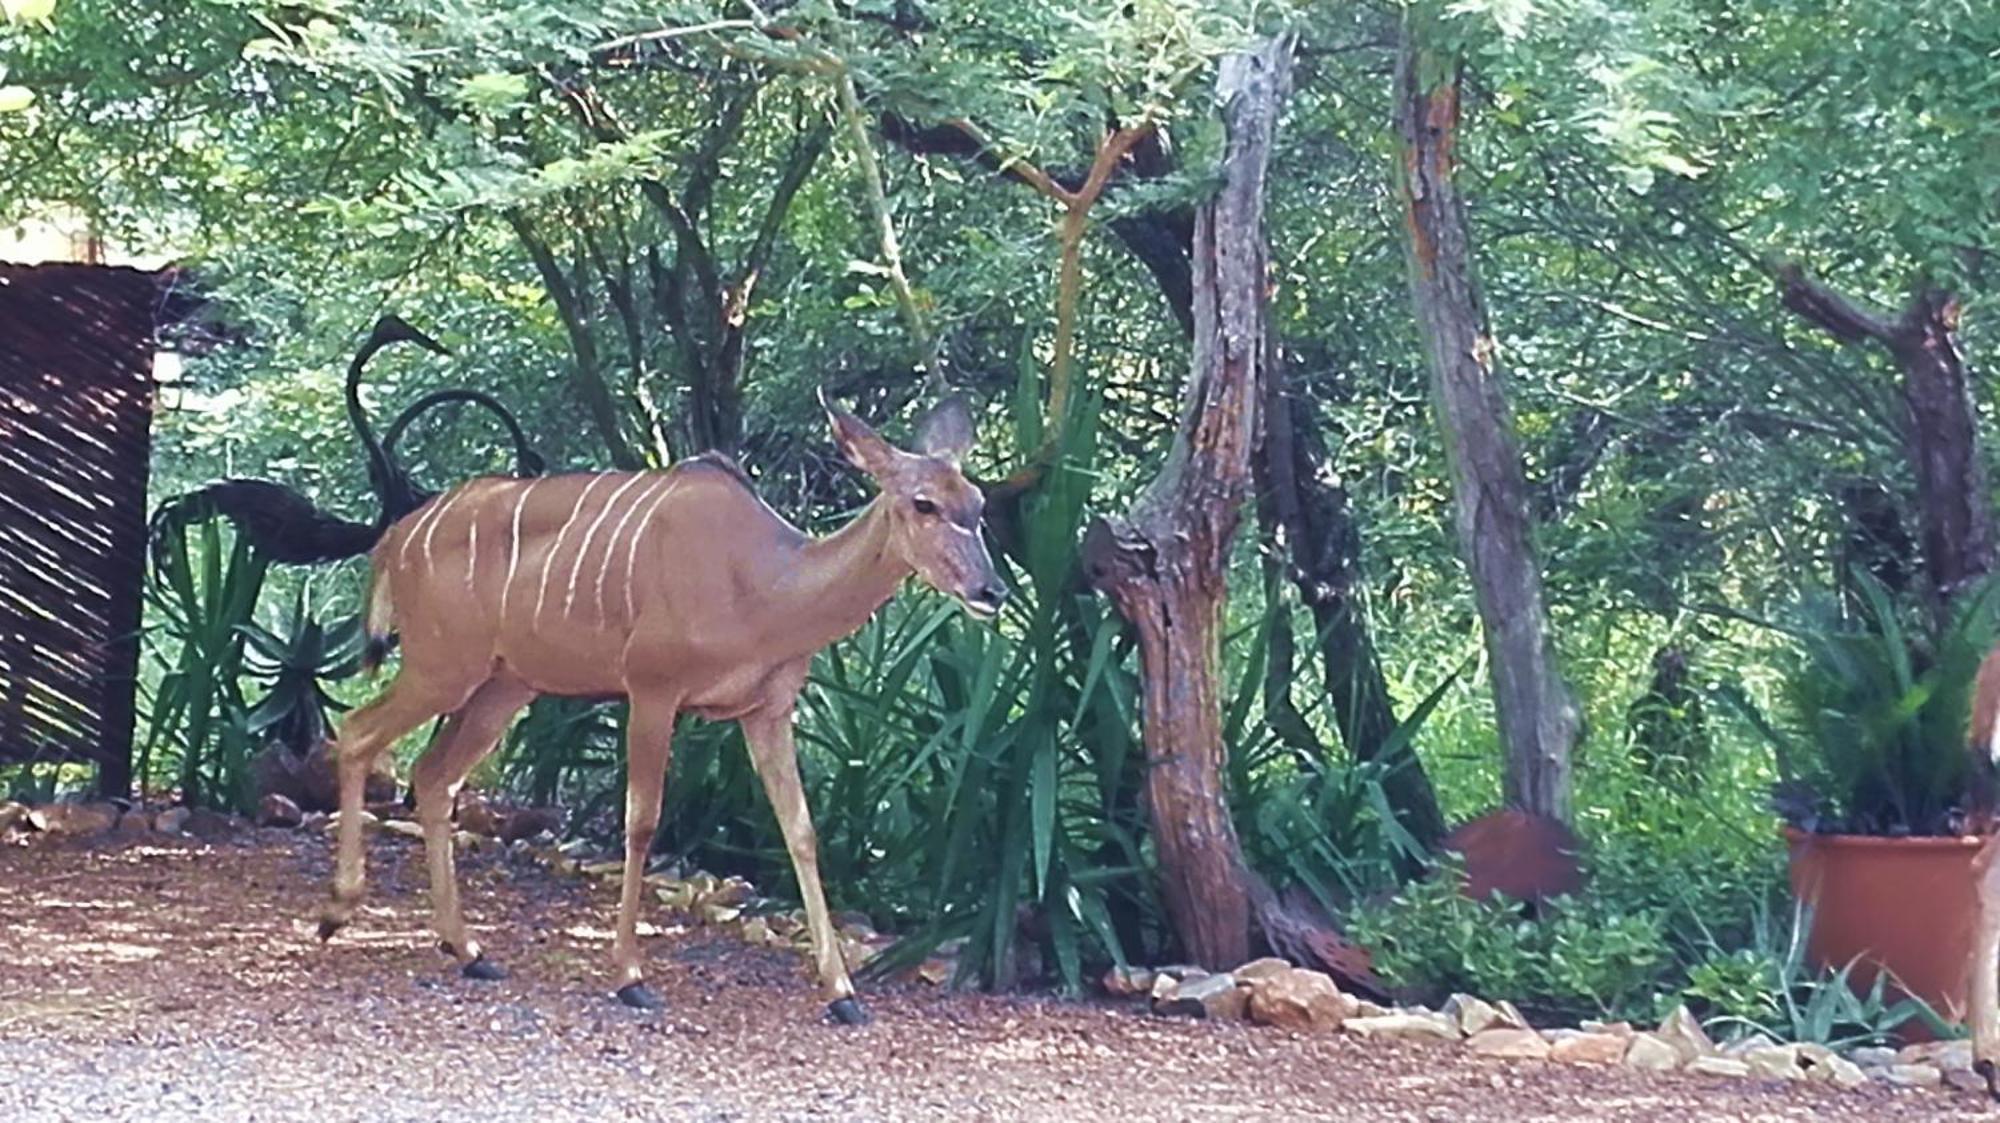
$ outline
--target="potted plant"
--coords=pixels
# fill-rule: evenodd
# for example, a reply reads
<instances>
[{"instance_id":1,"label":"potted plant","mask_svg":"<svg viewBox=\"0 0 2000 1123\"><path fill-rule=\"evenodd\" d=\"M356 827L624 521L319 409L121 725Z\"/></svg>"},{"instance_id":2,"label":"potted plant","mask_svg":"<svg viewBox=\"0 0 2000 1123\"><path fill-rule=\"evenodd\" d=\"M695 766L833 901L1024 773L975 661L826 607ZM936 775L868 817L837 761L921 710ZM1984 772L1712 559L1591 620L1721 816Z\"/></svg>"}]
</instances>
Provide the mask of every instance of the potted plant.
<instances>
[{"instance_id":1,"label":"potted plant","mask_svg":"<svg viewBox=\"0 0 2000 1123\"><path fill-rule=\"evenodd\" d=\"M1995 639L1992 581L1960 597L1941 626L1905 616L1878 582L1860 573L1852 603L1838 610L1819 606L1808 625L1789 630L1800 643L1800 660L1788 676L1782 696L1790 733L1759 723L1774 745L1780 777L1773 804L1786 823L1792 889L1811 914L1808 955L1816 967L1838 970L1854 965L1853 981L1865 989L1886 972L1892 987L1926 1002L1949 1022L1963 1021L1976 911L1972 860L1982 840L1975 832L1980 766L1968 749L1969 709L1979 665Z\"/></svg>"}]
</instances>

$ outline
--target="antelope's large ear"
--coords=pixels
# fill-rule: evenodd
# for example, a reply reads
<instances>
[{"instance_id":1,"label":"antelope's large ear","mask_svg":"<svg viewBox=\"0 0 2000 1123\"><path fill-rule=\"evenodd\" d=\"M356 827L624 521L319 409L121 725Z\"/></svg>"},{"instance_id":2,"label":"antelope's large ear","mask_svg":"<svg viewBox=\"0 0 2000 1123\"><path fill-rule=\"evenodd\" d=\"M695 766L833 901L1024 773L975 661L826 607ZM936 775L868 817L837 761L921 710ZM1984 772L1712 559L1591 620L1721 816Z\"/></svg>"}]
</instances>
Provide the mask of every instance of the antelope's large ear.
<instances>
[{"instance_id":1,"label":"antelope's large ear","mask_svg":"<svg viewBox=\"0 0 2000 1123\"><path fill-rule=\"evenodd\" d=\"M957 466L971 449L975 440L974 425L969 405L963 393L953 392L938 401L920 420L917 431L920 451L925 455L944 459Z\"/></svg>"},{"instance_id":2,"label":"antelope's large ear","mask_svg":"<svg viewBox=\"0 0 2000 1123\"><path fill-rule=\"evenodd\" d=\"M834 442L841 452L853 465L872 476L879 476L893 461L895 450L869 427L853 415L831 402L822 386L818 393L819 401L827 414Z\"/></svg>"}]
</instances>

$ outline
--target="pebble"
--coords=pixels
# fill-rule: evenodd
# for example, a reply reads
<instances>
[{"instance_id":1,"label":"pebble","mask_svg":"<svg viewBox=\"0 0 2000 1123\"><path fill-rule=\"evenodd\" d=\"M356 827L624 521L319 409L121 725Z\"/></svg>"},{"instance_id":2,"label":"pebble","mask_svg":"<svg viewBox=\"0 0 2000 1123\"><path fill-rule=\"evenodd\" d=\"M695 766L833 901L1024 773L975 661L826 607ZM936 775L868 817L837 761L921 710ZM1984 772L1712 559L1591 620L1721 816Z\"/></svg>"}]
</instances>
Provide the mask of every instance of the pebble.
<instances>
[{"instance_id":1,"label":"pebble","mask_svg":"<svg viewBox=\"0 0 2000 1123\"><path fill-rule=\"evenodd\" d=\"M1466 1042L1467 1050L1476 1055L1507 1059L1545 1059L1552 1053L1550 1043L1537 1032L1527 1029L1498 1027L1486 1029L1469 1037Z\"/></svg>"},{"instance_id":2,"label":"pebble","mask_svg":"<svg viewBox=\"0 0 2000 1123\"><path fill-rule=\"evenodd\" d=\"M1623 1060L1624 1067L1650 1071L1669 1071L1680 1067L1682 1060L1681 1053L1670 1043L1651 1033L1640 1033L1634 1035L1627 1047Z\"/></svg>"},{"instance_id":3,"label":"pebble","mask_svg":"<svg viewBox=\"0 0 2000 1123\"><path fill-rule=\"evenodd\" d=\"M1884 1077L1890 1084L1907 1087L1934 1088L1942 1082L1942 1071L1935 1066L1928 1064L1899 1064L1891 1065L1885 1072Z\"/></svg>"}]
</instances>

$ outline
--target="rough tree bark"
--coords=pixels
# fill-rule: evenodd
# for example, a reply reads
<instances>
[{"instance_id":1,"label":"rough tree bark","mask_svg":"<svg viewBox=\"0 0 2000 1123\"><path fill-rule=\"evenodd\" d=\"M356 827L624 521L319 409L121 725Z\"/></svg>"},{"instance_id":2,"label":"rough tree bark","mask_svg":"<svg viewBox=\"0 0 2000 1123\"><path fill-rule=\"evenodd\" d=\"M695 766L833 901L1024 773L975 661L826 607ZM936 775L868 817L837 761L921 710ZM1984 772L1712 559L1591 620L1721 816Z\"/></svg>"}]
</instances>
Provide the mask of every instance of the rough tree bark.
<instances>
[{"instance_id":1,"label":"rough tree bark","mask_svg":"<svg viewBox=\"0 0 2000 1123\"><path fill-rule=\"evenodd\" d=\"M1246 875L1226 796L1217 662L1228 552L1250 489L1250 454L1257 437L1268 282L1263 220L1265 177L1280 108L1289 88L1293 40L1286 35L1224 60L1218 80L1227 134L1221 189L1197 213L1193 244L1195 333L1185 411L1165 463L1125 517L1096 521L1085 536L1084 565L1090 580L1134 626L1139 638L1147 796L1167 913L1187 956L1206 967L1227 968L1248 957L1251 911Z\"/></svg>"},{"instance_id":2,"label":"rough tree bark","mask_svg":"<svg viewBox=\"0 0 2000 1123\"><path fill-rule=\"evenodd\" d=\"M1507 758L1504 792L1509 805L1564 821L1570 817L1571 751L1580 733L1580 717L1557 667L1531 533L1530 499L1507 404L1494 364L1494 344L1474 270L1470 232L1454 182L1461 76L1459 60L1428 49L1406 16L1398 62L1396 107L1412 296L1431 371L1433 406L1448 449L1458 537L1475 589L1492 676L1499 733Z\"/></svg>"},{"instance_id":3,"label":"rough tree bark","mask_svg":"<svg viewBox=\"0 0 2000 1123\"><path fill-rule=\"evenodd\" d=\"M1994 564L1994 536L1984 467L1978 451L1975 413L1966 368L1955 338L1960 306L1953 295L1921 286L1897 319L1866 310L1811 278L1795 265L1779 269L1780 298L1788 309L1847 344L1880 343L1901 369L1904 440L1915 474L1922 555L1934 609L1942 615L1957 592L1989 573Z\"/></svg>"}]
</instances>

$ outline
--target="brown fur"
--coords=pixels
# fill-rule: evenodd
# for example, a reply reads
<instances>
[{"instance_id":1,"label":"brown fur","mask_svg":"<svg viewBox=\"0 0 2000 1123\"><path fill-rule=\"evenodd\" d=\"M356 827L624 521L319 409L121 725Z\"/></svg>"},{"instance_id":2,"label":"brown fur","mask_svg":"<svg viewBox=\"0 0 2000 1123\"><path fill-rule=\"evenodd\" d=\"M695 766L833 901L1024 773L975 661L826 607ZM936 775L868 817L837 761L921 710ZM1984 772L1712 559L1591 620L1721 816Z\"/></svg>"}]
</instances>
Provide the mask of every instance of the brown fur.
<instances>
[{"instance_id":1,"label":"brown fur","mask_svg":"<svg viewBox=\"0 0 2000 1123\"><path fill-rule=\"evenodd\" d=\"M1968 1003L1976 1064L1988 1080L1989 1092L2000 1098L1994 1082L1995 1065L2000 1062L2000 834L1995 834L1991 789L1995 763L1991 751L1996 720L2000 720L2000 648L1993 650L1982 663L1977 676L1971 715L1969 751L1973 754L1979 792L1967 829L1987 835L1972 865L1978 881L1976 931Z\"/></svg>"},{"instance_id":2,"label":"brown fur","mask_svg":"<svg viewBox=\"0 0 2000 1123\"><path fill-rule=\"evenodd\" d=\"M350 715L340 732L341 826L334 895L321 926L329 935L347 921L362 893L361 782L370 761L400 736L441 714L448 720L411 775L430 862L436 928L445 946L473 969L483 962L459 915L449 813L464 777L493 747L515 714L538 694L630 698L626 859L613 955L621 996L644 995L636 933L643 868L657 824L674 720L682 711L739 723L786 840L805 906L820 981L837 1002L853 996L820 886L814 834L797 771L791 724L795 700L815 652L860 627L911 574L983 611L1004 596L977 528L982 500L957 467L971 428L926 426L964 439L926 441L926 456L896 451L851 415L830 409L836 441L883 489L859 517L832 536L815 539L791 526L752 492L740 470L724 458L700 457L663 472L582 474L533 480L478 478L438 497L393 526L374 550L368 627L373 640L400 633L402 666L383 695Z\"/></svg>"}]
</instances>

